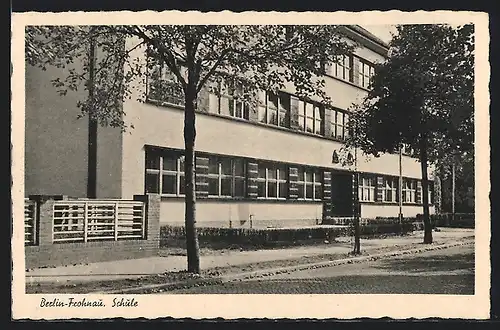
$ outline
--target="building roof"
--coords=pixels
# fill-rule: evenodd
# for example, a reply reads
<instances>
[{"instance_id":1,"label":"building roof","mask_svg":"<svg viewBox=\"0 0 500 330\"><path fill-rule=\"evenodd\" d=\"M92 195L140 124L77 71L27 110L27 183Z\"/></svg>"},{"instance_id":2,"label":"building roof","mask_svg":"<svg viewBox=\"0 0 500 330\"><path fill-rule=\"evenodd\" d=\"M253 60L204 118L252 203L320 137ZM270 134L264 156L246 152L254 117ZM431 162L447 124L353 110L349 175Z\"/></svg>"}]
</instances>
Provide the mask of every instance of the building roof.
<instances>
[{"instance_id":1,"label":"building roof","mask_svg":"<svg viewBox=\"0 0 500 330\"><path fill-rule=\"evenodd\" d=\"M370 32L358 25L344 25L343 29L348 37L360 43L365 47L372 50L381 55L385 57L387 56L389 49L389 45L385 42L380 39Z\"/></svg>"},{"instance_id":2,"label":"building roof","mask_svg":"<svg viewBox=\"0 0 500 330\"><path fill-rule=\"evenodd\" d=\"M389 49L389 47L388 43L385 42L370 32L359 25L352 25L349 27L353 30L354 30L359 33L365 37L378 44L388 49Z\"/></svg>"}]
</instances>

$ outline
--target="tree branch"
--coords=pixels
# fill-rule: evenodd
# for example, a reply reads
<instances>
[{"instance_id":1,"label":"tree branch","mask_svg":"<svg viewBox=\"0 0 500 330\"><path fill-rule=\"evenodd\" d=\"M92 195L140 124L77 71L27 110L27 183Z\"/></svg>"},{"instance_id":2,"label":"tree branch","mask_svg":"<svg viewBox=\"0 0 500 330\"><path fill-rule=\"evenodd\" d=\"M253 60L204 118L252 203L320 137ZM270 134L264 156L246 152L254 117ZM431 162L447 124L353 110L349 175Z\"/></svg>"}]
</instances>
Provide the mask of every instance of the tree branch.
<instances>
[{"instance_id":1,"label":"tree branch","mask_svg":"<svg viewBox=\"0 0 500 330\"><path fill-rule=\"evenodd\" d=\"M181 74L177 65L177 61L171 52L163 45L159 41L148 36L141 30L139 26L134 26L136 30L126 27L130 34L137 36L141 38L151 45L155 47L158 51L163 60L174 74L177 78L183 89L186 90L187 84L184 78Z\"/></svg>"},{"instance_id":2,"label":"tree branch","mask_svg":"<svg viewBox=\"0 0 500 330\"><path fill-rule=\"evenodd\" d=\"M219 57L216 62L204 77L200 80L198 85L196 89L197 92L199 92L210 77L211 76L212 76L219 66L223 61L226 55L232 51L229 48L222 51L220 56Z\"/></svg>"}]
</instances>

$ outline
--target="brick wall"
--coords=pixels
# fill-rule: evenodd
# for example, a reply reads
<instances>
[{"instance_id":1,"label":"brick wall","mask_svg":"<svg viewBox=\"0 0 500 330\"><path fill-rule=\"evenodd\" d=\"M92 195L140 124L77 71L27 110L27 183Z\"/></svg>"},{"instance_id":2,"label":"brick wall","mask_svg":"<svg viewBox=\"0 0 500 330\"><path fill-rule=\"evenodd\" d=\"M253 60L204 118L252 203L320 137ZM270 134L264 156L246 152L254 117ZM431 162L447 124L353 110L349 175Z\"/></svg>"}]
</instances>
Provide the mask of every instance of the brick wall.
<instances>
[{"instance_id":1,"label":"brick wall","mask_svg":"<svg viewBox=\"0 0 500 330\"><path fill-rule=\"evenodd\" d=\"M149 194L145 196L134 196L134 200L146 202L146 235L145 239L136 239L113 241L93 241L85 243L81 242L63 243L52 243L52 237L53 207L55 200L51 198L47 199L39 198L38 202L39 210L38 245L34 246L25 246L25 261L27 269L42 267L67 265L135 258L152 256L157 254L159 249L160 231L160 196Z\"/></svg>"}]
</instances>

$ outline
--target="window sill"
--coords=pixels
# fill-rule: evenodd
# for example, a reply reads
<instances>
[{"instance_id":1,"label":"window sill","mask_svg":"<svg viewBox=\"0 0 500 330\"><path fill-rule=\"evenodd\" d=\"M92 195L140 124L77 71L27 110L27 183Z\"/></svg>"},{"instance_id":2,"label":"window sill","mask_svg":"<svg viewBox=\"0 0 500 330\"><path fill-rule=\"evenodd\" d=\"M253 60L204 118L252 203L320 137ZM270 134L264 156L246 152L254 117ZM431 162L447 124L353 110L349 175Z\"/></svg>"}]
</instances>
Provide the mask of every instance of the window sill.
<instances>
[{"instance_id":1,"label":"window sill","mask_svg":"<svg viewBox=\"0 0 500 330\"><path fill-rule=\"evenodd\" d=\"M384 206L399 206L399 203L397 202L385 202L367 201L360 201L361 204L375 205ZM402 206L417 206L421 207L424 205L421 203L414 203L404 202L403 201ZM434 206L434 204L433 203L429 203L429 206Z\"/></svg>"},{"instance_id":2,"label":"window sill","mask_svg":"<svg viewBox=\"0 0 500 330\"><path fill-rule=\"evenodd\" d=\"M204 197L197 196L197 202L232 203L272 203L301 204L319 204L324 202L320 200L283 199L257 198L257 199L245 197L235 197L229 198L210 196L202 196ZM161 200L164 201L171 200L184 201L185 197L183 196L165 195L161 195Z\"/></svg>"},{"instance_id":3,"label":"window sill","mask_svg":"<svg viewBox=\"0 0 500 330\"><path fill-rule=\"evenodd\" d=\"M175 108L180 110L184 110L185 109L185 105L181 105L173 103L165 102L167 101L162 101L146 97L145 103L147 103L163 107L168 107Z\"/></svg>"},{"instance_id":4,"label":"window sill","mask_svg":"<svg viewBox=\"0 0 500 330\"><path fill-rule=\"evenodd\" d=\"M370 90L366 88L356 84L353 82L336 77L325 73L324 76L328 77L335 80L342 82L357 88L362 90L366 92L369 92Z\"/></svg>"}]
</instances>

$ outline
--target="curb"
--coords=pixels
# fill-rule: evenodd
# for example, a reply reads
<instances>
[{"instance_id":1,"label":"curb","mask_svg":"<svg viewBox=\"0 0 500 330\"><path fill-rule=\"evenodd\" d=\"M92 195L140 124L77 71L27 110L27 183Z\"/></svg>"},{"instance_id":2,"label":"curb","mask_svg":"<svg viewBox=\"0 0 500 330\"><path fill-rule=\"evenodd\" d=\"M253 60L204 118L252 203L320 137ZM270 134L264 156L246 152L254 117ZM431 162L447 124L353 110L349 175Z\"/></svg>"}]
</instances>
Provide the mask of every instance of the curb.
<instances>
[{"instance_id":1,"label":"curb","mask_svg":"<svg viewBox=\"0 0 500 330\"><path fill-rule=\"evenodd\" d=\"M281 274L290 273L298 271L322 268L347 264L353 264L368 261L374 261L382 258L389 257L399 256L449 248L473 244L473 239L456 243L446 244L442 244L428 247L416 248L407 250L403 250L395 252L388 252L371 255L361 256L321 262L271 269L238 274L236 275L221 276L227 282L238 281L250 279L259 278Z\"/></svg>"},{"instance_id":2,"label":"curb","mask_svg":"<svg viewBox=\"0 0 500 330\"><path fill-rule=\"evenodd\" d=\"M255 271L230 275L224 275L216 277L196 280L181 281L167 284L154 284L137 287L106 291L92 292L98 294L128 294L139 293L148 290L157 290L163 293L170 290L181 289L186 289L194 287L218 284L266 277L281 274L291 273L298 271L337 266L347 264L351 264L377 260L382 258L406 255L444 249L453 247L469 245L474 243L474 237L463 239L459 242L409 249L356 257L351 257L342 259L313 263L269 269Z\"/></svg>"}]
</instances>

